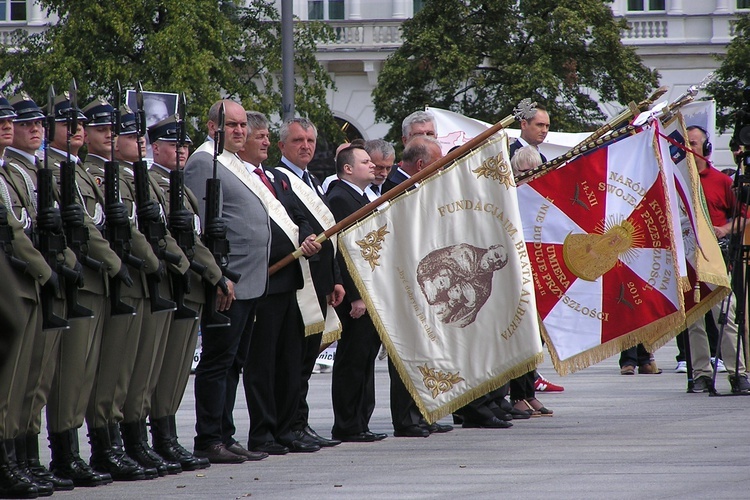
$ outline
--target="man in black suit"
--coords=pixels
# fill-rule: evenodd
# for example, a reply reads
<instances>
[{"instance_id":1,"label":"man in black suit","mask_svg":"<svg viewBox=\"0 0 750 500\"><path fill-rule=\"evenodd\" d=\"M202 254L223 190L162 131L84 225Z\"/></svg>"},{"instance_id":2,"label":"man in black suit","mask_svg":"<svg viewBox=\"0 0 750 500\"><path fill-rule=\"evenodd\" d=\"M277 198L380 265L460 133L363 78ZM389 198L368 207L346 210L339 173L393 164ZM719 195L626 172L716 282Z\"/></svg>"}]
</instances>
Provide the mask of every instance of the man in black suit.
<instances>
[{"instance_id":1,"label":"man in black suit","mask_svg":"<svg viewBox=\"0 0 750 500\"><path fill-rule=\"evenodd\" d=\"M334 415L332 434L335 439L350 442L371 442L384 439L387 435L369 432L369 422L375 403L374 378L374 365L380 345L378 334L342 257L340 252L337 257L346 293L344 299L336 309L344 330L338 344L332 375L332 399ZM363 191L375 180L374 165L366 151L358 147L349 147L340 152L335 163L340 181L331 188L328 195L329 204L336 220L341 221L370 202Z\"/></svg>"},{"instance_id":2,"label":"man in black suit","mask_svg":"<svg viewBox=\"0 0 750 500\"><path fill-rule=\"evenodd\" d=\"M389 372L391 384L390 390L392 423L394 428L394 437L427 437L434 432L448 432L452 430L452 426L439 424L428 425L421 416L411 396L393 364L389 359ZM440 145L436 139L429 135L416 135L405 146L400 169L410 177L428 165L438 160L443 156ZM384 185L384 192L395 187L395 179L387 179Z\"/></svg>"},{"instance_id":3,"label":"man in black suit","mask_svg":"<svg viewBox=\"0 0 750 500\"><path fill-rule=\"evenodd\" d=\"M511 144L509 150L511 158L519 148L526 146L533 146L537 148L545 139L549 130L550 124L550 118L544 106L540 105L536 105L536 112L533 117L521 120L521 132L520 137ZM541 155L543 163L547 161L545 156Z\"/></svg>"},{"instance_id":4,"label":"man in black suit","mask_svg":"<svg viewBox=\"0 0 750 500\"><path fill-rule=\"evenodd\" d=\"M434 139L437 138L437 127L435 121L435 117L431 112L423 111L416 111L405 118L402 123L402 143L405 148L412 138L419 136L427 136ZM382 187L382 193L391 189L396 185L404 181L410 177L425 165L420 166L415 170L414 166L405 168L402 160L390 173Z\"/></svg>"},{"instance_id":5,"label":"man in black suit","mask_svg":"<svg viewBox=\"0 0 750 500\"><path fill-rule=\"evenodd\" d=\"M195 456L208 459L213 463L238 463L265 458L267 454L250 452L242 447L233 437L235 428L232 415L240 373L246 359L258 299L266 292L271 232L269 218L266 209L256 194L246 186L240 177L245 168L237 153L244 145L247 137L247 121L244 108L236 102L225 100L214 104L209 111L209 138L188 160L185 166L185 183L193 192L200 206L199 215L205 215L206 179L212 176L213 137L218 128L221 104L225 106L225 128L224 151L218 160L217 176L221 181L221 217L226 223L226 237L230 243L229 263L232 270L241 274L242 278L236 285L227 280L227 293L219 292L217 308L230 318L231 325L224 327L202 328L202 344L201 359L195 374L196 421ZM208 221L204 219L202 225L207 234L220 229L218 221Z\"/></svg>"},{"instance_id":6,"label":"man in black suit","mask_svg":"<svg viewBox=\"0 0 750 500\"><path fill-rule=\"evenodd\" d=\"M383 184L382 188L383 192L388 192L397 185L405 181L429 165L442 157L442 151L440 145L437 140L432 137L425 135L420 135L412 138L407 144L402 156L402 160L397 169L392 170L391 174Z\"/></svg>"},{"instance_id":7,"label":"man in black suit","mask_svg":"<svg viewBox=\"0 0 750 500\"><path fill-rule=\"evenodd\" d=\"M321 448L318 444L297 439L291 425L297 411L300 391L300 366L304 341L305 325L296 292L304 286L303 268L307 263L298 260L284 267L269 277L267 294L259 300L249 352L244 368L243 380L251 421L248 446L252 450L277 455L293 452L315 452ZM250 115L255 120L249 127L247 140L239 153L249 176L248 181L259 187L256 192L268 210L271 222L271 239L269 263L272 264L294 252L299 244L305 257L310 257L320 251L321 245L314 241L315 235L291 190L289 178L283 173L264 168L262 162L267 158L268 128L259 128L258 115Z\"/></svg>"},{"instance_id":8,"label":"man in black suit","mask_svg":"<svg viewBox=\"0 0 750 500\"><path fill-rule=\"evenodd\" d=\"M280 140L278 144L282 157L277 168L288 176L291 189L313 231L319 234L336 223L331 212L319 180L306 169L314 154L317 137L317 130L313 123L304 118L295 118L284 123L280 130ZM306 400L309 388L309 381L319 353L323 332L306 336L304 342L301 363L300 395L298 408L292 426L297 439L324 447L337 446L341 441L321 437L308 424L309 408ZM319 305L324 317L328 316L328 306L336 307L342 302L345 293L338 265L335 259L335 249L330 239L322 244L321 252L309 259L311 275ZM255 127L249 112L249 121L253 134Z\"/></svg>"}]
</instances>

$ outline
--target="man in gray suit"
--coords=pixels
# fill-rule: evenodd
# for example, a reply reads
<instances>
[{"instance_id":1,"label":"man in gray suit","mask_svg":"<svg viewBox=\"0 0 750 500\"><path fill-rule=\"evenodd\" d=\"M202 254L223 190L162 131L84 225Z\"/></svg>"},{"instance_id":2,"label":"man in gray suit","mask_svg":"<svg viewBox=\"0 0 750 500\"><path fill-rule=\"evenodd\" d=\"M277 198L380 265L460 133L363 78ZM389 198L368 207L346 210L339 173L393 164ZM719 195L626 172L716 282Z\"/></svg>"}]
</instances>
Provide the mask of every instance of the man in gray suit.
<instances>
[{"instance_id":1,"label":"man in gray suit","mask_svg":"<svg viewBox=\"0 0 750 500\"><path fill-rule=\"evenodd\" d=\"M206 180L213 175L213 138L218 126L218 118L221 105L225 106L225 129L224 152L219 158L217 175L221 182L221 216L227 225L227 238L230 242L229 265L232 270L241 274L242 278L237 284L227 282L228 294L219 293L218 306L231 320L231 325L226 327L202 328L202 352L195 378L196 418L195 456L208 458L213 463L237 463L265 458L268 454L245 450L233 437L235 430L232 415L240 373L246 359L257 301L266 292L268 272L271 232L268 214L261 201L240 179L244 166L236 153L245 145L247 134L247 118L244 108L234 101L225 100L215 103L210 109L208 122L209 138L188 160L185 167L185 183L193 191L200 205L200 215L205 216ZM210 221L203 220L206 232L210 234Z\"/></svg>"}]
</instances>

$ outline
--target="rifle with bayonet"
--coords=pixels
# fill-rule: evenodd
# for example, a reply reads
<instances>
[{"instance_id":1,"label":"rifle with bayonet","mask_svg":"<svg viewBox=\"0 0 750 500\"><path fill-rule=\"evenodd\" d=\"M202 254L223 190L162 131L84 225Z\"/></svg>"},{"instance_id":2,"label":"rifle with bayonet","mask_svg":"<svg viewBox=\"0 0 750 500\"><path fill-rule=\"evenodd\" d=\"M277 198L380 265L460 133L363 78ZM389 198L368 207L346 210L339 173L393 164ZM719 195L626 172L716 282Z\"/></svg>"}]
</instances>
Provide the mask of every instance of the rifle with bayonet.
<instances>
[{"instance_id":1,"label":"rifle with bayonet","mask_svg":"<svg viewBox=\"0 0 750 500\"><path fill-rule=\"evenodd\" d=\"M121 216L127 211L120 197L119 182L119 164L115 159L115 142L120 129L120 105L122 92L119 80L117 80L114 95L114 109L112 114L111 153L110 160L105 162L104 166L105 202L105 221L104 234L111 247L123 263L127 263L139 270L144 267L144 261L131 254L131 232L130 219ZM122 280L116 277L110 280L110 291L111 315L133 315L137 312L134 307L122 301Z\"/></svg>"},{"instance_id":2,"label":"rifle with bayonet","mask_svg":"<svg viewBox=\"0 0 750 500\"><path fill-rule=\"evenodd\" d=\"M68 268L61 263L61 256L66 247L66 243L59 209L54 206L54 175L48 164L48 152L49 144L54 136L55 127L54 104L55 95L54 90L51 86L48 93L47 115L45 121L45 142L43 166L37 171L37 218L36 231L38 248L53 272L52 276L41 290L42 320L42 330L69 329L68 321L55 313L54 306L60 290L61 271ZM75 273L76 280L79 273Z\"/></svg>"},{"instance_id":3,"label":"rifle with bayonet","mask_svg":"<svg viewBox=\"0 0 750 500\"><path fill-rule=\"evenodd\" d=\"M193 214L185 208L184 197L185 193L184 180L184 173L180 165L180 152L186 143L185 114L186 103L184 92L179 97L176 118L177 137L175 154L176 168L170 172L170 198L168 223L171 234L190 261L190 269L201 276L207 268L194 259L196 241ZM186 273L181 276L175 276L172 282L173 288L173 297L177 306L174 319L198 319L198 311L189 308L185 303L185 294L190 292L190 274Z\"/></svg>"},{"instance_id":4,"label":"rifle with bayonet","mask_svg":"<svg viewBox=\"0 0 750 500\"><path fill-rule=\"evenodd\" d=\"M85 225L83 208L78 202L76 194L77 188L75 177L75 162L71 161L70 150L70 144L71 136L75 134L78 124L77 91L75 80L72 80L69 92L69 108L66 115L67 135L67 160L60 163L60 189L61 211L65 233L68 245L74 252L80 263L96 271L101 271L103 263L89 257L85 248L89 239L89 231Z\"/></svg>"},{"instance_id":5,"label":"rifle with bayonet","mask_svg":"<svg viewBox=\"0 0 750 500\"><path fill-rule=\"evenodd\" d=\"M178 265L182 257L166 250L165 239L167 232L166 226L162 218L161 207L158 202L151 199L149 177L147 164L143 159L140 145L146 133L146 123L143 102L142 86L139 81L136 91L136 98L137 108L135 112L136 129L139 145L138 150L139 160L133 163L138 225L139 230L146 238L155 254L159 259L171 264ZM151 313L176 310L176 303L161 296L159 292L159 284L162 279L166 279L166 271L159 270L146 276L151 305Z\"/></svg>"},{"instance_id":6,"label":"rifle with bayonet","mask_svg":"<svg viewBox=\"0 0 750 500\"><path fill-rule=\"evenodd\" d=\"M222 102L217 121L217 127L214 135L213 174L212 178L206 179L206 200L205 215L206 226L203 236L204 245L209 249L220 268L223 276L235 283L239 281L241 275L228 269L229 261L229 242L226 236L227 230L226 223L221 217L221 181L218 177L218 158L223 153L224 135L224 106ZM206 304L210 313L204 317L203 326L208 328L213 327L226 326L230 324L230 319L216 310L217 291L215 286L207 285L206 290ZM221 282L224 293L228 292L223 280Z\"/></svg>"}]
</instances>

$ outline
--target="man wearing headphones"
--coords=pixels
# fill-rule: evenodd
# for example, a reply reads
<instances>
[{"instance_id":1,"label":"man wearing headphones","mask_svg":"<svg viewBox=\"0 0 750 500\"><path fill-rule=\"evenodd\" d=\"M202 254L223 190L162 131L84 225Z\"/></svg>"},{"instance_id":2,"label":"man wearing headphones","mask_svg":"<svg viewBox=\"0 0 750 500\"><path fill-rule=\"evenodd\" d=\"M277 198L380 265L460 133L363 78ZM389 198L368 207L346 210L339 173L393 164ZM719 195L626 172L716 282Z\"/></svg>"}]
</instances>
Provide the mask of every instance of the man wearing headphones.
<instances>
[{"instance_id":1,"label":"man wearing headphones","mask_svg":"<svg viewBox=\"0 0 750 500\"><path fill-rule=\"evenodd\" d=\"M699 126L688 126L688 144L693 153L713 228L717 238L725 237L738 228L733 229L736 203L736 198L732 189L732 179L714 168L709 161L712 149L707 131ZM737 358L738 326L735 321L735 300L731 295L726 322L720 344L720 352L730 375L729 379L733 393L750 393L750 387L742 354ZM706 332L705 319L702 315L699 320L688 328L694 383L693 392L707 392L713 390L712 371L708 338ZM723 303L719 303L712 308L713 318L719 318Z\"/></svg>"}]
</instances>

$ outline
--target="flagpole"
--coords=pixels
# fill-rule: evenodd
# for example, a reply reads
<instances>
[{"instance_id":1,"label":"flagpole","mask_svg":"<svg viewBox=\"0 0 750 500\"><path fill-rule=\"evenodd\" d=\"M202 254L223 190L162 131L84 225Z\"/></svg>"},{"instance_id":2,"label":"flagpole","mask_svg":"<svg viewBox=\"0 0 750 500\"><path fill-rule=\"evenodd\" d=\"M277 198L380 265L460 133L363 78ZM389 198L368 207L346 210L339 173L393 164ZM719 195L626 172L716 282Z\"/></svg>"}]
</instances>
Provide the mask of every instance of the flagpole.
<instances>
[{"instance_id":1,"label":"flagpole","mask_svg":"<svg viewBox=\"0 0 750 500\"><path fill-rule=\"evenodd\" d=\"M605 138L601 137L593 141L588 141L572 149L566 153L546 163L542 164L535 168L523 172L514 178L517 185L528 182L545 174L559 167L576 156L609 143L623 136L635 133L640 128L632 125L627 126L615 130Z\"/></svg>"},{"instance_id":2,"label":"flagpole","mask_svg":"<svg viewBox=\"0 0 750 500\"><path fill-rule=\"evenodd\" d=\"M509 126L516 121L515 115L511 114L469 141L423 169L374 200L332 226L317 237L315 241L322 243L329 239L333 235L347 228L376 210L379 206L401 194L442 168L479 146L499 131ZM301 249L297 247L295 251L269 267L269 276L273 274L303 255Z\"/></svg>"},{"instance_id":3,"label":"flagpole","mask_svg":"<svg viewBox=\"0 0 750 500\"><path fill-rule=\"evenodd\" d=\"M623 123L631 120L638 111L647 111L651 105L668 91L668 87L662 86L655 91L651 96L637 104L631 103L629 108L610 120L577 145L576 148L581 147L589 143L597 140L609 132L618 129Z\"/></svg>"}]
</instances>

